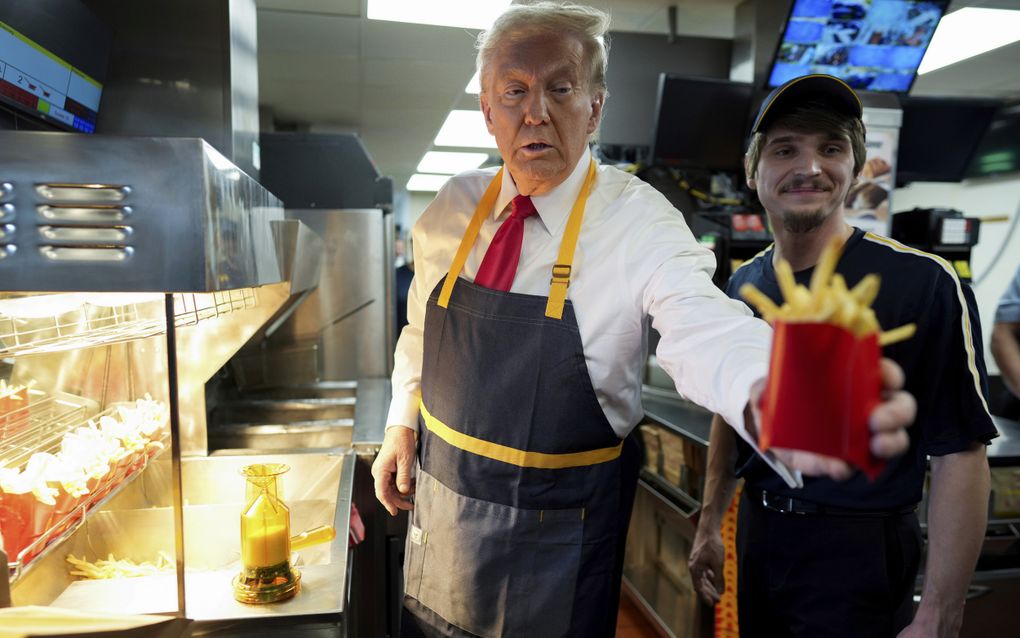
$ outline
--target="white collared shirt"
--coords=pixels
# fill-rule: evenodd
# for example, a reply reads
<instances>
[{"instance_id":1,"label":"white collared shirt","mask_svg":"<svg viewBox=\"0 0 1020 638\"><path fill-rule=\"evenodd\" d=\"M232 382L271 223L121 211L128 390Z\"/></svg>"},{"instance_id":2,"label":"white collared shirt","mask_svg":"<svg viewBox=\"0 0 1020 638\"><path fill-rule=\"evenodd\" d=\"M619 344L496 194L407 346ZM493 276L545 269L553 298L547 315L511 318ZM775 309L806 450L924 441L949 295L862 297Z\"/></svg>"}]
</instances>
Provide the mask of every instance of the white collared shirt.
<instances>
[{"instance_id":1,"label":"white collared shirt","mask_svg":"<svg viewBox=\"0 0 1020 638\"><path fill-rule=\"evenodd\" d=\"M772 330L742 304L729 298L710 281L716 262L712 252L698 244L681 215L663 195L639 179L612 167L599 165L594 186L588 200L573 263L568 296L574 306L589 374L600 404L614 430L622 439L642 420L641 391L647 344L646 317L650 316L661 337L656 353L659 365L673 378L681 395L721 415L744 436L743 414L752 384L766 376ZM445 276L476 207L497 169L467 171L449 180L413 227L414 275L407 302L409 324L403 329L396 348L388 426L399 425L417 429L426 303L437 283ZM521 258L511 292L548 296L551 275L569 213L585 179L590 155L587 150L567 179L547 194L531 197L538 214L525 220ZM500 193L492 214L486 218L460 275L472 281L493 237L510 210L510 201L519 193L508 171L504 171Z\"/></svg>"}]
</instances>

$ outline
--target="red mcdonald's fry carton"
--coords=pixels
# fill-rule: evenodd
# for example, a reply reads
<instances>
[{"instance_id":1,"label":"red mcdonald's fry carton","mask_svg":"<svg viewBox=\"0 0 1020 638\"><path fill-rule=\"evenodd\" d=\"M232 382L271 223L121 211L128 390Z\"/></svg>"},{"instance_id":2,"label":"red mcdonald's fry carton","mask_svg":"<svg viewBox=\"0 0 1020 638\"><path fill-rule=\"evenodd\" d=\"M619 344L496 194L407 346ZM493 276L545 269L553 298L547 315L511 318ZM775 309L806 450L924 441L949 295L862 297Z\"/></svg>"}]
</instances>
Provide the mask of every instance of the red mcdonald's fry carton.
<instances>
[{"instance_id":1,"label":"red mcdonald's fry carton","mask_svg":"<svg viewBox=\"0 0 1020 638\"><path fill-rule=\"evenodd\" d=\"M876 333L858 337L845 328L829 323L789 322L776 320L767 385L761 401L760 449L781 448L801 450L839 458L855 466L872 480L882 471L886 463L870 454L869 414L881 402L880 349Z\"/></svg>"}]
</instances>

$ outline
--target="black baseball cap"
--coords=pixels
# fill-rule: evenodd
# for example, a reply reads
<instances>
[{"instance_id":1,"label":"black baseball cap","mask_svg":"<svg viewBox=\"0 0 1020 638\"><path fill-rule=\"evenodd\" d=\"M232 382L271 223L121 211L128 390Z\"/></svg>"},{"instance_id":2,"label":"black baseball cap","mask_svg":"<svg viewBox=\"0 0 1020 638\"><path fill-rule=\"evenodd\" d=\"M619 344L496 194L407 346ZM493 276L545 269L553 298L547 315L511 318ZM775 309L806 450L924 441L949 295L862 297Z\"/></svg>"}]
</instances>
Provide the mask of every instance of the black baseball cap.
<instances>
[{"instance_id":1,"label":"black baseball cap","mask_svg":"<svg viewBox=\"0 0 1020 638\"><path fill-rule=\"evenodd\" d=\"M751 130L752 135L765 129L775 120L803 102L814 99L828 102L841 111L858 119L862 119L863 107L860 98L846 82L834 76L823 74L813 74L795 78L774 89L763 101Z\"/></svg>"}]
</instances>

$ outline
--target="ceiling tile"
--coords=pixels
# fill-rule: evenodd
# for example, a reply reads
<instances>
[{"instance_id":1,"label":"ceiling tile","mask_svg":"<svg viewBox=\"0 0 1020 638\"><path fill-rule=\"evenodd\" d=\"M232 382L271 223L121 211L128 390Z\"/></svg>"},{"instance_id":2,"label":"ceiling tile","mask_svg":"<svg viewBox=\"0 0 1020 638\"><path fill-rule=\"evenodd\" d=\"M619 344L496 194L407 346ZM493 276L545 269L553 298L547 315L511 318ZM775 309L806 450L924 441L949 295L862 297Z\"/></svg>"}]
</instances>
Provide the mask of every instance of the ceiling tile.
<instances>
[{"instance_id":1,"label":"ceiling tile","mask_svg":"<svg viewBox=\"0 0 1020 638\"><path fill-rule=\"evenodd\" d=\"M330 14L348 15L357 17L361 15L361 0L256 0L256 5L259 10Z\"/></svg>"},{"instance_id":2,"label":"ceiling tile","mask_svg":"<svg viewBox=\"0 0 1020 638\"><path fill-rule=\"evenodd\" d=\"M373 58L456 61L471 60L474 56L474 44L477 32L460 28L420 25L374 20L364 20L362 55Z\"/></svg>"},{"instance_id":3,"label":"ceiling tile","mask_svg":"<svg viewBox=\"0 0 1020 638\"><path fill-rule=\"evenodd\" d=\"M290 13L260 12L257 17L258 37L258 49L260 54L275 54L279 52L298 52L309 56L308 64L316 64L315 56L322 54L332 54L356 56L360 54L361 31L361 19L348 17Z\"/></svg>"}]
</instances>

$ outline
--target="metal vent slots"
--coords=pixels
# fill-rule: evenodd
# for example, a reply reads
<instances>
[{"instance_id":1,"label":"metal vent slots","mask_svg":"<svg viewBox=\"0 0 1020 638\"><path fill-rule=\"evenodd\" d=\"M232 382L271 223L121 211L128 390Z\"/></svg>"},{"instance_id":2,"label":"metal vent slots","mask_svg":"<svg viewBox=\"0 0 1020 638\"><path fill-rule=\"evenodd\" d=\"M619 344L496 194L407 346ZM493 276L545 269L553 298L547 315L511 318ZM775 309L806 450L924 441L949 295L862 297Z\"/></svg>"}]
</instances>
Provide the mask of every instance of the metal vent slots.
<instances>
[{"instance_id":1,"label":"metal vent slots","mask_svg":"<svg viewBox=\"0 0 1020 638\"><path fill-rule=\"evenodd\" d=\"M7 202L12 196L14 189L13 184L9 182L0 182L0 259L3 259L13 254L16 250L16 245L8 242L13 242L16 226L12 222L15 217L15 208L13 204Z\"/></svg>"},{"instance_id":2,"label":"metal vent slots","mask_svg":"<svg viewBox=\"0 0 1020 638\"><path fill-rule=\"evenodd\" d=\"M124 222L134 213L130 205L121 204L132 191L131 186L102 184L37 184L35 190L42 199L55 203L37 205L38 219L47 223L37 227L40 240L39 252L50 261L124 261L133 254L134 248L127 243L133 233L133 228Z\"/></svg>"}]
</instances>

